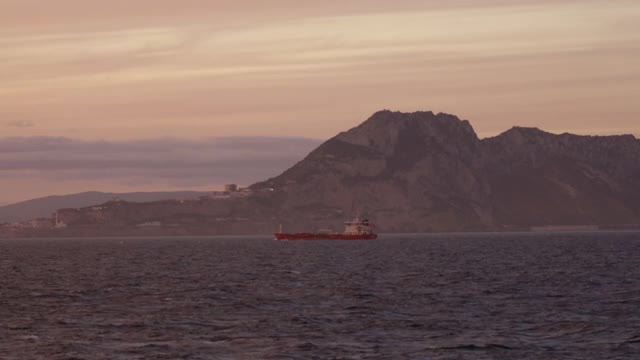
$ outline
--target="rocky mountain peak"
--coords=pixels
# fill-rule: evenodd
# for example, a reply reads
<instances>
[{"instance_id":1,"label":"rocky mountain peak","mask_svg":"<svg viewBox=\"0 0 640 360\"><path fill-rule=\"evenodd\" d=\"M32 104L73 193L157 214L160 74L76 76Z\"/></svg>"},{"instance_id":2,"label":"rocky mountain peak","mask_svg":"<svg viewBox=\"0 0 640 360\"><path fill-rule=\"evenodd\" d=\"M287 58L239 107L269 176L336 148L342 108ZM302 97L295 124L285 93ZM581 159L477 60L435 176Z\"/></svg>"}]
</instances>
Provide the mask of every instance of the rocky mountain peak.
<instances>
[{"instance_id":1,"label":"rocky mountain peak","mask_svg":"<svg viewBox=\"0 0 640 360\"><path fill-rule=\"evenodd\" d=\"M632 136L587 136L549 133L537 128L514 127L497 136L480 140L469 123L451 114L422 111L411 113L384 110L375 113L361 124L328 140L300 162L276 178L254 185L255 188L272 188L282 219L294 219L300 224L340 222L357 208L387 231L424 231L481 229L556 224L570 225L635 223L640 221L640 146L640 141Z\"/></svg>"},{"instance_id":2,"label":"rocky mountain peak","mask_svg":"<svg viewBox=\"0 0 640 360\"><path fill-rule=\"evenodd\" d=\"M396 112L388 110L384 110L375 113L368 119L358 126L335 137L336 140L356 145L368 147L384 154L389 155L393 153L397 145L403 143L421 146L428 142L432 142L444 144L461 138L465 141L476 142L478 138L469 122L465 120L460 120L457 116L444 113L435 114L430 111L421 111L410 113Z\"/></svg>"},{"instance_id":3,"label":"rocky mountain peak","mask_svg":"<svg viewBox=\"0 0 640 360\"><path fill-rule=\"evenodd\" d=\"M521 143L525 141L529 141L555 135L551 133L546 132L538 128L534 127L523 127L515 126L510 129L497 136L506 139L519 143Z\"/></svg>"},{"instance_id":4,"label":"rocky mountain peak","mask_svg":"<svg viewBox=\"0 0 640 360\"><path fill-rule=\"evenodd\" d=\"M485 157L492 163L501 162L506 159L521 163L527 161L541 164L549 158L562 158L574 161L587 161L601 164L608 163L613 160L617 163L624 164L623 168L634 168L636 162L640 160L640 142L632 135L594 136L577 135L568 133L558 134L549 133L536 128L515 127L497 136L482 140Z\"/></svg>"}]
</instances>

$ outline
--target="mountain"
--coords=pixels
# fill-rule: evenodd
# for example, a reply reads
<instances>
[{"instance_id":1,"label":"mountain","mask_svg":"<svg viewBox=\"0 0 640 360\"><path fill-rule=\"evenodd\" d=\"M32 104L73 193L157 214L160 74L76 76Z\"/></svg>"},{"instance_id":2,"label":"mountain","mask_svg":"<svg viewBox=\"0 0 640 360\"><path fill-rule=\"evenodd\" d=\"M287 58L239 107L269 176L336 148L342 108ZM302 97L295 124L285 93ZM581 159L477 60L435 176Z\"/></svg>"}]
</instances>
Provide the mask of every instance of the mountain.
<instances>
[{"instance_id":1,"label":"mountain","mask_svg":"<svg viewBox=\"0 0 640 360\"><path fill-rule=\"evenodd\" d=\"M341 232L343 220L359 214L377 224L379 232L401 232L525 230L535 226L595 225L615 227L640 224L640 141L631 135L611 136L581 136L569 134L553 134L534 128L515 127L495 137L479 139L470 123L450 114L427 112L404 113L385 110L376 113L363 123L326 141L293 166L278 176L252 185L247 189L220 197L212 196L189 201L104 202L116 196L124 200L135 201L153 200L119 194L110 194L77 202L37 202L30 207L45 216L56 208L69 208L59 212L59 220L68 226L54 231L56 236L239 234L270 233L282 224L287 232L330 228ZM20 233L10 231L7 236L50 236L49 230ZM190 193L163 193L156 198L189 197Z\"/></svg>"},{"instance_id":2,"label":"mountain","mask_svg":"<svg viewBox=\"0 0 640 360\"><path fill-rule=\"evenodd\" d=\"M43 197L8 205L0 206L0 222L8 222L23 221L41 217L50 217L53 212L61 208L78 208L106 202L115 198L133 202L147 202L167 199L182 198L193 198L207 194L203 192L189 191L165 192L145 192L123 193L109 193L93 191L67 195Z\"/></svg>"},{"instance_id":3,"label":"mountain","mask_svg":"<svg viewBox=\"0 0 640 360\"><path fill-rule=\"evenodd\" d=\"M631 135L613 136L581 136L569 134L554 135L534 128L519 128L515 127L496 137L483 140L486 167L492 195L493 224L530 225L564 225L587 224L614 225L640 223L640 141Z\"/></svg>"},{"instance_id":4,"label":"mountain","mask_svg":"<svg viewBox=\"0 0 640 360\"><path fill-rule=\"evenodd\" d=\"M381 230L389 232L486 230L490 229L523 228L540 225L615 225L640 223L640 141L631 135L615 136L581 136L569 134L556 135L532 128L513 128L493 138L479 139L468 121L449 114L426 112L406 113L382 111L375 114L362 124L329 140L312 152L303 160L279 176L254 185L254 189L272 187L280 218L293 220L292 224L332 222L359 211L380 225Z\"/></svg>"}]
</instances>

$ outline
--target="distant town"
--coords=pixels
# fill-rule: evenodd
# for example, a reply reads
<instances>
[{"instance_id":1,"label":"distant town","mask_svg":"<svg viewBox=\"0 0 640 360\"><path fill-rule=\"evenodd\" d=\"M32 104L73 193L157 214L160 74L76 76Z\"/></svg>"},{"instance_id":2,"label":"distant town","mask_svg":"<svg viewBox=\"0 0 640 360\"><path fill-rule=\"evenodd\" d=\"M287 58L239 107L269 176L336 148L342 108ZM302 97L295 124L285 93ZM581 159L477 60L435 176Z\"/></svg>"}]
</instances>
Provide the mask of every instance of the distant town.
<instances>
[{"instance_id":1,"label":"distant town","mask_svg":"<svg viewBox=\"0 0 640 360\"><path fill-rule=\"evenodd\" d=\"M271 233L276 225L275 217L269 219L265 212L252 216L248 209L237 211L238 200L248 200L248 208L252 208L251 202L261 198L266 199L275 189L266 187L255 190L249 187L240 187L236 184L226 184L223 191L212 191L204 195L188 198L170 199L147 202L131 202L116 198L101 204L78 208L62 208L52 213L50 217L41 217L25 221L6 223L0 223L0 238L88 236L205 235L261 233ZM640 225L546 225L526 227L515 227L511 226L491 229L491 231L566 232L581 232L615 230L640 230ZM337 216L341 218L345 214L340 212Z\"/></svg>"},{"instance_id":2,"label":"distant town","mask_svg":"<svg viewBox=\"0 0 640 360\"><path fill-rule=\"evenodd\" d=\"M186 226L184 216L165 216L161 219L153 219L154 217L130 224L123 224L120 218L111 222L113 212L124 205L135 204L118 198L114 198L106 203L80 208L62 208L52 213L50 217L41 217L24 221L0 223L0 237L23 237L23 235L37 235L48 234L50 230L55 234L65 235L73 227L104 226L125 227L142 229L161 228L180 228ZM199 204L246 198L256 194L273 191L273 189L267 189L254 190L248 187L240 187L236 184L226 184L223 191L212 191L205 195L191 198L169 199L151 202L145 204L165 205L170 204L190 207ZM250 221L246 216L230 216L226 214L219 216L212 216L202 220L212 223L225 223Z\"/></svg>"}]
</instances>

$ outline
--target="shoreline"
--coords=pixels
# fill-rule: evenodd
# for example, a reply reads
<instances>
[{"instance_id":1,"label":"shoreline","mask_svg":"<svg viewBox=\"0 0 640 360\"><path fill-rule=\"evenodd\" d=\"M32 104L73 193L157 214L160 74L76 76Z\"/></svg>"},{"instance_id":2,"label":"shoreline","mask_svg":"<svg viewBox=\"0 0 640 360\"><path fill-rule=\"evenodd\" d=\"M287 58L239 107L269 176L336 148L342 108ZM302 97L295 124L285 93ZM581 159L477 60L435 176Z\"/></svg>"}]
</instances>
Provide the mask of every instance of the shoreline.
<instances>
[{"instance_id":1,"label":"shoreline","mask_svg":"<svg viewBox=\"0 0 640 360\"><path fill-rule=\"evenodd\" d=\"M519 236L556 235L587 235L610 234L640 234L640 229L633 229L631 230L596 230L582 231L578 230L574 231L563 230L549 231L482 231L460 232L407 233L379 233L379 238L375 240L383 240L386 238L395 238L402 237L409 238L426 237L430 238L435 237L441 237L498 236L506 236L515 235ZM242 235L234 234L226 235L143 235L135 236L118 235L112 236L108 235L102 236L76 236L58 237L54 236L22 237L0 237L0 241L7 240L74 240L78 239L87 240L96 240L157 239L243 239L273 239L273 234L246 234Z\"/></svg>"}]
</instances>

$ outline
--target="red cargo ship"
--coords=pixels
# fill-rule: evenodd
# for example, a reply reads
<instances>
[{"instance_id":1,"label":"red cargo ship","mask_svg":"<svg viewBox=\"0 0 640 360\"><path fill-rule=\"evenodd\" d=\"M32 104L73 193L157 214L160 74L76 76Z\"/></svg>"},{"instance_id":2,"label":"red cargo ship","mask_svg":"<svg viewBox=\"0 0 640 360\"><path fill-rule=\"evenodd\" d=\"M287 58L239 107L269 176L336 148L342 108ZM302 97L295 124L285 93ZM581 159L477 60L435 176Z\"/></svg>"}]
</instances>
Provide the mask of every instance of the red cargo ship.
<instances>
[{"instance_id":1,"label":"red cargo ship","mask_svg":"<svg viewBox=\"0 0 640 360\"><path fill-rule=\"evenodd\" d=\"M321 232L311 233L282 233L282 225L279 232L275 234L275 240L372 240L377 238L377 234L372 230L375 226L366 219L360 221L357 217L355 220L346 222L344 223L345 229L343 233L325 233Z\"/></svg>"}]
</instances>

